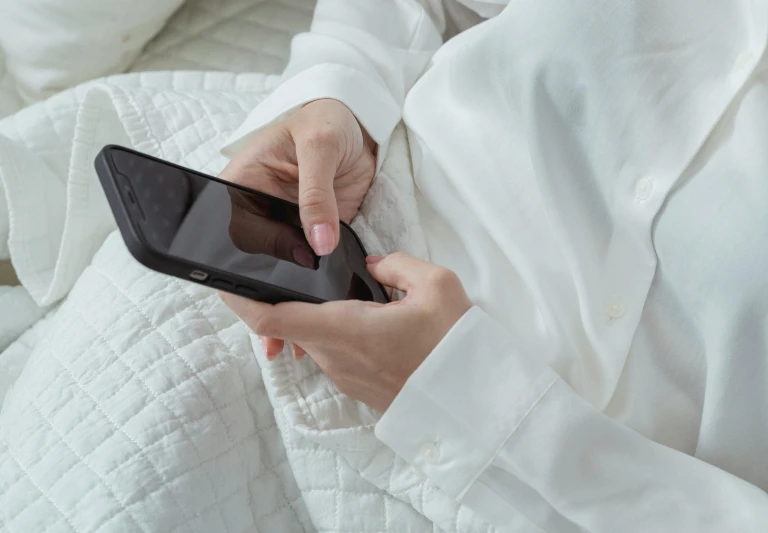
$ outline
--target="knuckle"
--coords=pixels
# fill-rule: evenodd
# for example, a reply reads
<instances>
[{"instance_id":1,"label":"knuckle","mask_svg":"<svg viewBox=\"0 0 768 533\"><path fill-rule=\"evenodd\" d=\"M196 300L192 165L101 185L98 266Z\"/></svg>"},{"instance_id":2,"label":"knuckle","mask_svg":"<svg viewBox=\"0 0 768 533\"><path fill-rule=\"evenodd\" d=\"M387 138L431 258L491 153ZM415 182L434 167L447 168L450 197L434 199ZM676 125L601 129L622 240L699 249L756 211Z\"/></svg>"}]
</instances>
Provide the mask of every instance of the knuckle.
<instances>
[{"instance_id":1,"label":"knuckle","mask_svg":"<svg viewBox=\"0 0 768 533\"><path fill-rule=\"evenodd\" d=\"M459 277L451 270L443 268L435 268L429 275L429 283L437 288L444 290L450 290L460 285Z\"/></svg>"},{"instance_id":2,"label":"knuckle","mask_svg":"<svg viewBox=\"0 0 768 533\"><path fill-rule=\"evenodd\" d=\"M263 169L267 167L266 158L261 155L255 155L247 159L242 158L237 160L233 159L218 176L223 180L240 185L252 187L256 187L265 180Z\"/></svg>"},{"instance_id":3,"label":"knuckle","mask_svg":"<svg viewBox=\"0 0 768 533\"><path fill-rule=\"evenodd\" d=\"M252 328L256 334L265 337L279 337L280 326L279 321L275 316L268 313L261 313L254 321Z\"/></svg>"},{"instance_id":4,"label":"knuckle","mask_svg":"<svg viewBox=\"0 0 768 533\"><path fill-rule=\"evenodd\" d=\"M307 187L300 192L300 200L303 206L309 207L313 207L325 205L329 199L330 191L318 185L313 185Z\"/></svg>"},{"instance_id":5,"label":"knuckle","mask_svg":"<svg viewBox=\"0 0 768 533\"><path fill-rule=\"evenodd\" d=\"M233 183L241 183L244 175L244 164L238 159L233 159L222 171L219 175L219 179Z\"/></svg>"},{"instance_id":6,"label":"knuckle","mask_svg":"<svg viewBox=\"0 0 768 533\"><path fill-rule=\"evenodd\" d=\"M394 261L399 262L407 258L408 256L409 255L401 251L397 251L388 255L387 258L388 258Z\"/></svg>"},{"instance_id":7,"label":"knuckle","mask_svg":"<svg viewBox=\"0 0 768 533\"><path fill-rule=\"evenodd\" d=\"M331 198L331 193L320 186L310 186L300 192L299 200L300 208L305 216L314 217L319 217L325 215L328 209Z\"/></svg>"},{"instance_id":8,"label":"knuckle","mask_svg":"<svg viewBox=\"0 0 768 533\"><path fill-rule=\"evenodd\" d=\"M310 130L306 135L305 142L308 146L326 149L338 146L340 143L339 135L336 129L330 125L321 125Z\"/></svg>"},{"instance_id":9,"label":"knuckle","mask_svg":"<svg viewBox=\"0 0 768 533\"><path fill-rule=\"evenodd\" d=\"M287 126L279 123L267 127L253 136L241 150L236 154L219 175L222 180L245 185L253 185L266 178L265 169L269 169L290 158L289 154L293 145L293 138Z\"/></svg>"}]
</instances>

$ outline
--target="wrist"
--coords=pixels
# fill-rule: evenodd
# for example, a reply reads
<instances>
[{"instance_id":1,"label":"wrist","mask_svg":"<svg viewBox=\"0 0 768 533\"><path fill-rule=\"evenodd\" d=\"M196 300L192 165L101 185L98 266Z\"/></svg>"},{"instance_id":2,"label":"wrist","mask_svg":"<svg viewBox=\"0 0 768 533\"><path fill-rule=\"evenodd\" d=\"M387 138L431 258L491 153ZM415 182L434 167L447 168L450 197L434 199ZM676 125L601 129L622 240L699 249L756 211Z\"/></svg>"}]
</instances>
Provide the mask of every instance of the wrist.
<instances>
[{"instance_id":1,"label":"wrist","mask_svg":"<svg viewBox=\"0 0 768 533\"><path fill-rule=\"evenodd\" d=\"M387 409L375 428L376 437L409 463L419 468L450 496L460 499L540 401L559 379L557 374L538 358L518 351L516 339L476 306L465 313L410 377ZM437 455L424 454L425 450L437 450Z\"/></svg>"}]
</instances>

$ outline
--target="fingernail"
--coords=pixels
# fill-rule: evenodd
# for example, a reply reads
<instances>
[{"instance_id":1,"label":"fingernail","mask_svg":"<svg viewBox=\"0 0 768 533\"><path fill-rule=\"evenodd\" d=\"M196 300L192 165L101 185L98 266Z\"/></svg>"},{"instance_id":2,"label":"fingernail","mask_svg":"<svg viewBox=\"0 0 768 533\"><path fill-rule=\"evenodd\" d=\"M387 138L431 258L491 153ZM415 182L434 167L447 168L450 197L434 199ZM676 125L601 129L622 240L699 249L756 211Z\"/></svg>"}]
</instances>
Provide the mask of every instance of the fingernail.
<instances>
[{"instance_id":1,"label":"fingernail","mask_svg":"<svg viewBox=\"0 0 768 533\"><path fill-rule=\"evenodd\" d=\"M304 247L300 245L293 248L293 256L295 261L302 266L306 268L314 268L314 258L313 254Z\"/></svg>"},{"instance_id":2,"label":"fingernail","mask_svg":"<svg viewBox=\"0 0 768 533\"><path fill-rule=\"evenodd\" d=\"M260 342L268 361L271 361L276 358L276 354L270 352L267 348L267 341L266 337L258 336Z\"/></svg>"},{"instance_id":3,"label":"fingernail","mask_svg":"<svg viewBox=\"0 0 768 533\"><path fill-rule=\"evenodd\" d=\"M366 257L366 260L367 264L374 264L379 262L385 258L382 256L378 256L370 255Z\"/></svg>"},{"instance_id":4,"label":"fingernail","mask_svg":"<svg viewBox=\"0 0 768 533\"><path fill-rule=\"evenodd\" d=\"M333 250L335 241L331 225L327 223L313 225L310 232L310 240L313 248L316 254L322 256L330 254Z\"/></svg>"}]
</instances>

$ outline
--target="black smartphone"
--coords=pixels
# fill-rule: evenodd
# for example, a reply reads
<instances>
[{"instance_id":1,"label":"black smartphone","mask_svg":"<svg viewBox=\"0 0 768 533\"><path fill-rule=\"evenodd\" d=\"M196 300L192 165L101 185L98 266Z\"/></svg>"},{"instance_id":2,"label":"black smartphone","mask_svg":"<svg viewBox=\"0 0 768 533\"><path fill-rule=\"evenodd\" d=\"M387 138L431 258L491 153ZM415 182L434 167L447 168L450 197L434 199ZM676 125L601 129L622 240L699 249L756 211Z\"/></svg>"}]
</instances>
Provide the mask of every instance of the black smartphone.
<instances>
[{"instance_id":1,"label":"black smartphone","mask_svg":"<svg viewBox=\"0 0 768 533\"><path fill-rule=\"evenodd\" d=\"M357 235L347 224L340 222L340 243L330 255L318 257L305 238L296 204L188 169L124 147L109 145L102 149L95 161L96 170L120 231L130 253L142 264L153 270L268 303L295 301L318 303L335 300L356 299L385 303L389 301L386 291L367 271L365 250Z\"/></svg>"}]
</instances>

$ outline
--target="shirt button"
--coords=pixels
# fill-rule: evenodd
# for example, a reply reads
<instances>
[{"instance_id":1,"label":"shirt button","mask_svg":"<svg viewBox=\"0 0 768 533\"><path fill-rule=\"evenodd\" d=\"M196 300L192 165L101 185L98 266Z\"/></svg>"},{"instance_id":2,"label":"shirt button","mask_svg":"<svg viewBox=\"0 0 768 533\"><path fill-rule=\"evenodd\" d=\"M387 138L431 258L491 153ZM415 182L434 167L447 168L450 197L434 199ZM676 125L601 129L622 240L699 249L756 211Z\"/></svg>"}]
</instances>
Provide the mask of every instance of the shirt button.
<instances>
[{"instance_id":1,"label":"shirt button","mask_svg":"<svg viewBox=\"0 0 768 533\"><path fill-rule=\"evenodd\" d=\"M751 51L744 51L737 57L734 63L733 69L733 73L737 73L745 68L750 64L753 59L754 55Z\"/></svg>"},{"instance_id":2,"label":"shirt button","mask_svg":"<svg viewBox=\"0 0 768 533\"><path fill-rule=\"evenodd\" d=\"M427 462L432 463L438 460L440 455L440 450L438 445L434 442L426 442L422 444L420 451L420 456Z\"/></svg>"},{"instance_id":3,"label":"shirt button","mask_svg":"<svg viewBox=\"0 0 768 533\"><path fill-rule=\"evenodd\" d=\"M648 178L643 178L637 181L635 189L635 198L637 202L641 202L646 201L650 197L652 192L654 188L654 183L652 179Z\"/></svg>"},{"instance_id":4,"label":"shirt button","mask_svg":"<svg viewBox=\"0 0 768 533\"><path fill-rule=\"evenodd\" d=\"M618 319L622 317L626 313L626 308L622 302L616 301L612 301L607 304L606 309L606 314L612 319Z\"/></svg>"}]
</instances>

